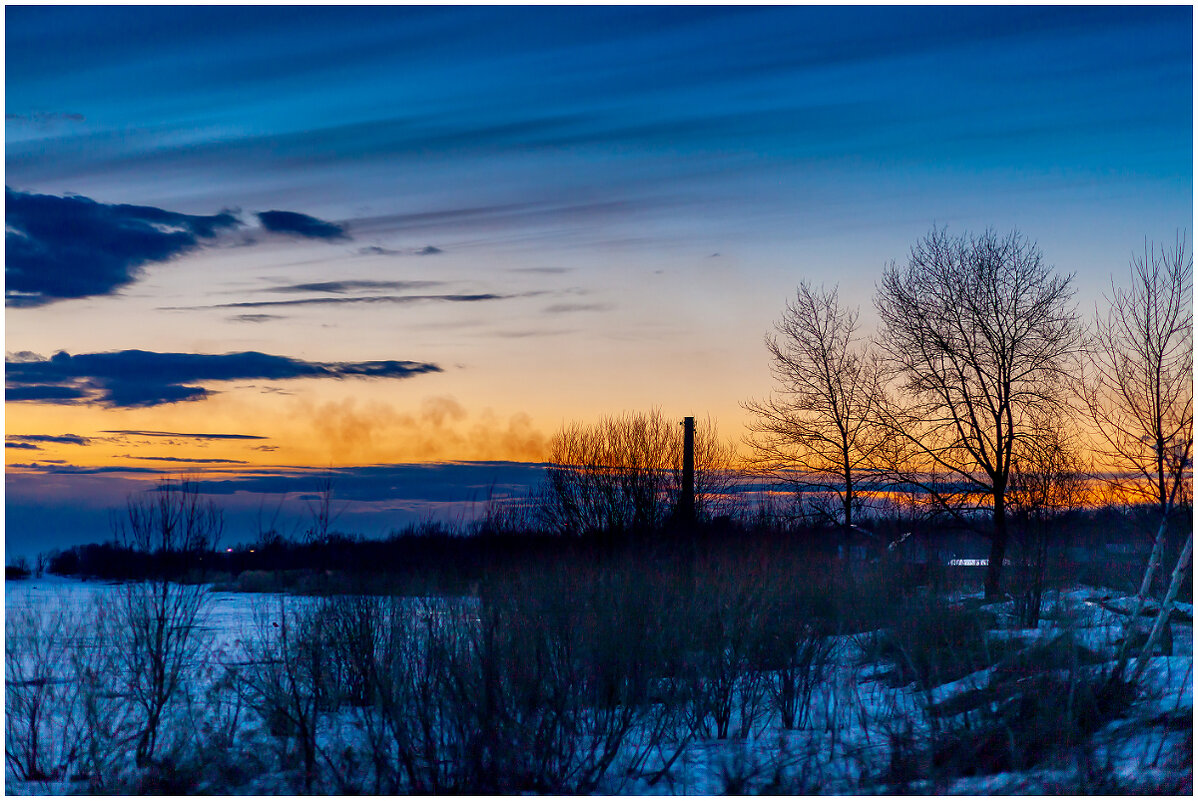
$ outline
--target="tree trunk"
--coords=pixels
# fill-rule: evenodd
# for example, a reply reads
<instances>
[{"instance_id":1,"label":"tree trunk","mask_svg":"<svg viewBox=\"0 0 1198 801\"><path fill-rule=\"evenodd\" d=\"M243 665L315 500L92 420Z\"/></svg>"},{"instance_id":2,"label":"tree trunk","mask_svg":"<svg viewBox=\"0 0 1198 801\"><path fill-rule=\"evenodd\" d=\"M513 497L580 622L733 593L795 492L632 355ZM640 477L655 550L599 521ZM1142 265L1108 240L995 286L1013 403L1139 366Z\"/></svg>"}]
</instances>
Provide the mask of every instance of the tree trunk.
<instances>
[{"instance_id":1,"label":"tree trunk","mask_svg":"<svg viewBox=\"0 0 1198 801\"><path fill-rule=\"evenodd\" d=\"M1162 602L1153 627L1135 665L1130 681L1134 684L1141 678L1147 667L1153 651L1163 632L1167 626L1172 607L1181 583L1181 579L1192 555L1193 535L1192 530L1184 546L1173 571L1169 587Z\"/></svg>"},{"instance_id":2,"label":"tree trunk","mask_svg":"<svg viewBox=\"0 0 1198 801\"><path fill-rule=\"evenodd\" d=\"M851 532L852 526L852 508L854 497L854 491L852 479L852 472L850 468L846 468L844 475L845 481L844 510L844 522L846 533Z\"/></svg>"},{"instance_id":3,"label":"tree trunk","mask_svg":"<svg viewBox=\"0 0 1198 801\"><path fill-rule=\"evenodd\" d=\"M1151 588L1152 582L1161 563L1169 517L1180 482L1175 482L1161 510L1161 518L1147 566L1133 608L1124 628L1123 640L1118 653L1115 676L1122 677L1130 657L1128 650L1133 632L1145 607Z\"/></svg>"},{"instance_id":4,"label":"tree trunk","mask_svg":"<svg viewBox=\"0 0 1198 801\"><path fill-rule=\"evenodd\" d=\"M994 501L993 532L991 538L991 546L985 580L985 600L996 600L1000 597L1001 575L1007 542L1007 522L1005 512L1005 500L1002 495L995 494Z\"/></svg>"}]
</instances>

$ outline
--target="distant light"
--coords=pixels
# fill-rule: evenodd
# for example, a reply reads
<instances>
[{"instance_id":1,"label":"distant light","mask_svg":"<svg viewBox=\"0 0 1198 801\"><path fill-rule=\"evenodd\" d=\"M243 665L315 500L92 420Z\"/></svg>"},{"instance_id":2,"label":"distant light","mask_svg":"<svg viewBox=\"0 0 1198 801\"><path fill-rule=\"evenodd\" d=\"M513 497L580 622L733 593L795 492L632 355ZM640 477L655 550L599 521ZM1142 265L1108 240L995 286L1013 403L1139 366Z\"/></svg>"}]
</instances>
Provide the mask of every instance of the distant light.
<instances>
[{"instance_id":1,"label":"distant light","mask_svg":"<svg viewBox=\"0 0 1198 801\"><path fill-rule=\"evenodd\" d=\"M249 553L253 553L255 552L254 549L250 549Z\"/></svg>"},{"instance_id":2,"label":"distant light","mask_svg":"<svg viewBox=\"0 0 1198 801\"><path fill-rule=\"evenodd\" d=\"M227 548L226 551L227 553L231 553L233 552L233 548L229 547L231 548Z\"/></svg>"}]
</instances>

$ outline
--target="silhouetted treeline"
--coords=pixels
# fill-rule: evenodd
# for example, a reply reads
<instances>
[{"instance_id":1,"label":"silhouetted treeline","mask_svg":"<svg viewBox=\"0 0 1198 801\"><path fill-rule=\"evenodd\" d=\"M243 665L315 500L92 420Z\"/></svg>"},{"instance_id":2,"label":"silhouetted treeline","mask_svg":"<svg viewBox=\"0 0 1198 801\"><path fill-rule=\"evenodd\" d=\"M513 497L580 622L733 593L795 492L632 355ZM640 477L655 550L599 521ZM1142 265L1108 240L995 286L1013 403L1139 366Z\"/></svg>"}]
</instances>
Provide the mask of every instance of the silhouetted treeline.
<instances>
[{"instance_id":1,"label":"silhouetted treeline","mask_svg":"<svg viewBox=\"0 0 1198 801\"><path fill-rule=\"evenodd\" d=\"M467 530L447 524L427 523L397 531L380 540L334 532L317 541L302 542L271 535L253 544L193 553L148 553L113 542L81 545L45 557L48 573L103 580L133 580L164 575L177 580L214 583L224 588L251 591L426 593L473 594L489 577L519 567L604 561L634 554L641 560L686 561L698 555L747 559L756 553L770 559L790 555L855 562L887 561L907 567L913 580L926 579L930 570L943 569L951 559L985 558L984 540L968 528L945 520L913 520L896 517L867 519L850 537L838 526L761 515L741 518L720 517L687 530L667 529L643 538L569 537L537 530ZM1110 507L1074 512L1052 521L1049 550L1052 562L1062 570L1067 563L1078 579L1095 572L1107 573L1152 544L1145 536L1152 509ZM1015 520L1015 531L1031 530L1031 522ZM1188 506L1175 513L1188 521L1193 513ZM1018 566L1023 553L1017 548L1011 561Z\"/></svg>"}]
</instances>

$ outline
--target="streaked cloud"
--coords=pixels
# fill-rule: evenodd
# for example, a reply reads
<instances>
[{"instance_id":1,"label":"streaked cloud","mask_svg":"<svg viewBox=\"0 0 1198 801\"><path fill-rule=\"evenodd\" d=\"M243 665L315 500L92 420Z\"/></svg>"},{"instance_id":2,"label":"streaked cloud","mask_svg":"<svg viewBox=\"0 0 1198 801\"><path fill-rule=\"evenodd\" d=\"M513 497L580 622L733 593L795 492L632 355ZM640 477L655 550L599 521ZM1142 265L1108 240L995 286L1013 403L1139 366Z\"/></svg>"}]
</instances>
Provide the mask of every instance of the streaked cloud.
<instances>
[{"instance_id":1,"label":"streaked cloud","mask_svg":"<svg viewBox=\"0 0 1198 801\"><path fill-rule=\"evenodd\" d=\"M88 438L71 434L66 434L57 436L49 435L7 435L5 438L6 442L18 442L44 444L69 444L82 446L89 444L90 440Z\"/></svg>"},{"instance_id":2,"label":"streaked cloud","mask_svg":"<svg viewBox=\"0 0 1198 801\"><path fill-rule=\"evenodd\" d=\"M400 305L429 302L464 303L472 303L535 296L541 292L512 294L480 293L472 294L408 295L377 295L348 297L344 296L309 298L275 301L248 301L192 307L168 307L174 309L231 308L258 308L343 305L350 304L396 304Z\"/></svg>"},{"instance_id":3,"label":"streaked cloud","mask_svg":"<svg viewBox=\"0 0 1198 801\"><path fill-rule=\"evenodd\" d=\"M232 316L228 319L235 322L256 323L262 323L274 320L286 319L284 315L264 314L242 314Z\"/></svg>"},{"instance_id":4,"label":"streaked cloud","mask_svg":"<svg viewBox=\"0 0 1198 801\"><path fill-rule=\"evenodd\" d=\"M443 282L426 280L404 281L362 280L337 280L317 282L291 284L268 288L262 291L281 293L317 292L332 293L342 293L358 291L372 291L376 290L397 291L426 288L443 284Z\"/></svg>"},{"instance_id":5,"label":"streaked cloud","mask_svg":"<svg viewBox=\"0 0 1198 801\"><path fill-rule=\"evenodd\" d=\"M37 111L26 114L5 113L6 122L31 125L41 128L49 128L61 123L70 124L83 123L86 119L83 114L75 112L56 112Z\"/></svg>"},{"instance_id":6,"label":"streaked cloud","mask_svg":"<svg viewBox=\"0 0 1198 801\"><path fill-rule=\"evenodd\" d=\"M120 458L146 461L184 463L191 464L208 464L243 465L248 463L244 461L220 458L191 458L160 456L144 456L126 455L122 454Z\"/></svg>"},{"instance_id":7,"label":"streaked cloud","mask_svg":"<svg viewBox=\"0 0 1198 801\"><path fill-rule=\"evenodd\" d=\"M559 314L582 312L590 312L607 311L615 308L613 304L596 302L594 303L563 303L553 304L544 308L545 313Z\"/></svg>"},{"instance_id":8,"label":"streaked cloud","mask_svg":"<svg viewBox=\"0 0 1198 801\"><path fill-rule=\"evenodd\" d=\"M202 440L265 440L270 438L264 436L235 433L196 433L157 431L133 430L106 430L100 433L129 437L139 437ZM257 446L264 448L272 448L275 446Z\"/></svg>"}]
</instances>

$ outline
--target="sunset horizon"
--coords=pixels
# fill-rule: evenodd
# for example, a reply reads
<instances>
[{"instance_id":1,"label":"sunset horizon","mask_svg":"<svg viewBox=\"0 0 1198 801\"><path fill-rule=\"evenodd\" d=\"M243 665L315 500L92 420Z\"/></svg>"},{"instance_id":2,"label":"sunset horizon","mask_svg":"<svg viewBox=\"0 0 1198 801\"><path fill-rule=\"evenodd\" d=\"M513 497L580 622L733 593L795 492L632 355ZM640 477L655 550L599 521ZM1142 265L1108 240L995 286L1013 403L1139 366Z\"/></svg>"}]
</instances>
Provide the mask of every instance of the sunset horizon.
<instances>
[{"instance_id":1,"label":"sunset horizon","mask_svg":"<svg viewBox=\"0 0 1198 801\"><path fill-rule=\"evenodd\" d=\"M636 411L709 419L743 453L753 415L744 406L775 391L765 341L802 281L839 289L843 304L859 310L861 339L879 334L878 282L930 232L1023 234L1056 275L1072 277L1070 304L1089 321L1145 248L1193 241L1192 10L1186 7L585 8L417 7L11 7L6 8L6 553L9 558L111 538L110 511L163 478L195 476L227 511L229 543L252 541L265 524L300 531L321 478L334 477L340 530L375 537L429 519L467 521L492 499L520 498L539 487L552 436L565 425Z\"/></svg>"}]
</instances>

